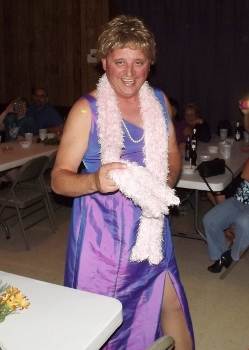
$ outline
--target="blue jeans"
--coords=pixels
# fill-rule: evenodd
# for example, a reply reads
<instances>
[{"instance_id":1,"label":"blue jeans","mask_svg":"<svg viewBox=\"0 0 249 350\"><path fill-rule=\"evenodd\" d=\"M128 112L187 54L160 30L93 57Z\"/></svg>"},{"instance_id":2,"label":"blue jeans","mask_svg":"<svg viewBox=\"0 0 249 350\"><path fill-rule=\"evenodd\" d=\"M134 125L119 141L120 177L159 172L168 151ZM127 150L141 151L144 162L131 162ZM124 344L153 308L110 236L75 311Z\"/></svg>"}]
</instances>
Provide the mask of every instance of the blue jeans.
<instances>
[{"instance_id":1,"label":"blue jeans","mask_svg":"<svg viewBox=\"0 0 249 350\"><path fill-rule=\"evenodd\" d=\"M231 255L234 261L239 260L240 256L246 249L249 245L249 205L240 202L233 198L229 198L222 203L217 205L207 212L203 219L203 223L207 239L209 255L211 260L218 260L223 253L229 248L229 244L226 239L223 231L232 225L235 233L235 238L231 250Z\"/></svg>"}]
</instances>

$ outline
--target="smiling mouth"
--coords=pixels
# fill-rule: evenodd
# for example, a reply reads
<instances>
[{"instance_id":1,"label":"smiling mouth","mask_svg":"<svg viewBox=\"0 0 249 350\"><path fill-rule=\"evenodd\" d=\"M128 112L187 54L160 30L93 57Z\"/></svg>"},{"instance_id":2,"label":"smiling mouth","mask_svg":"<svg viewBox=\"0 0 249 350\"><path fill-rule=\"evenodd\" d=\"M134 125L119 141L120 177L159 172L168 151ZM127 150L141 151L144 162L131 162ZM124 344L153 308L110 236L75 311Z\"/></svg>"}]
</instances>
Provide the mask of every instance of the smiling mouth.
<instances>
[{"instance_id":1,"label":"smiling mouth","mask_svg":"<svg viewBox=\"0 0 249 350\"><path fill-rule=\"evenodd\" d=\"M121 79L123 83L127 86L130 86L134 84L135 82L135 80L133 79L127 78L123 78Z\"/></svg>"}]
</instances>

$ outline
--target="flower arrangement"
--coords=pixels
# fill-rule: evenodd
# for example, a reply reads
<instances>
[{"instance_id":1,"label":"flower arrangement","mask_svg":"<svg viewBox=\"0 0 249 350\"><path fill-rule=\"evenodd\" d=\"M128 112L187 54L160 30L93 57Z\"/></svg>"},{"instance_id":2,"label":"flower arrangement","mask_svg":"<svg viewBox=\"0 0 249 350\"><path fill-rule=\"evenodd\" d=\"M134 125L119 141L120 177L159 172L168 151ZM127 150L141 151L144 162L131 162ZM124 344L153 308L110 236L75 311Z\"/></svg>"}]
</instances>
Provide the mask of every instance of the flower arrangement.
<instances>
[{"instance_id":1,"label":"flower arrangement","mask_svg":"<svg viewBox=\"0 0 249 350\"><path fill-rule=\"evenodd\" d=\"M17 288L4 284L0 281L0 322L3 322L8 315L18 310L21 310L26 309L29 307L30 303L27 297L23 295L21 291Z\"/></svg>"}]
</instances>

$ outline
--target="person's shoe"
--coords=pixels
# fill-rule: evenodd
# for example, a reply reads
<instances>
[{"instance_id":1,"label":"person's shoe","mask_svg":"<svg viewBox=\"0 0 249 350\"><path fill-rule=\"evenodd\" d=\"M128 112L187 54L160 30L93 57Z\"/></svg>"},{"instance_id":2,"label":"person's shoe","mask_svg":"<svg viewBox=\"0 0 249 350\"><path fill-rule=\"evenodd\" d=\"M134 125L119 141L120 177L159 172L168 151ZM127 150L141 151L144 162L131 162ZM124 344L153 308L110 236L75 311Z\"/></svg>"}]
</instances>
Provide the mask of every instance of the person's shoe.
<instances>
[{"instance_id":1,"label":"person's shoe","mask_svg":"<svg viewBox=\"0 0 249 350\"><path fill-rule=\"evenodd\" d=\"M222 271L223 267L228 268L231 264L233 261L232 257L231 256L231 252L232 251L228 250L221 255L220 259L215 261L214 264L213 264L208 267L208 271L212 272L213 273L219 273Z\"/></svg>"}]
</instances>

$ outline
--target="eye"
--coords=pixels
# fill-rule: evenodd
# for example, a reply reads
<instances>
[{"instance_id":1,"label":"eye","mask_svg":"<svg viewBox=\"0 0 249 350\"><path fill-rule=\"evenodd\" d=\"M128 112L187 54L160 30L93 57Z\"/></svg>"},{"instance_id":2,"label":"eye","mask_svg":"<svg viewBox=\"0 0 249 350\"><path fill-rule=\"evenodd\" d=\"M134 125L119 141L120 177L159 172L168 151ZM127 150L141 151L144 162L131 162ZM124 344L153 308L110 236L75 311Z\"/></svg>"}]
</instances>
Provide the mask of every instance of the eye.
<instances>
[{"instance_id":1,"label":"eye","mask_svg":"<svg viewBox=\"0 0 249 350\"><path fill-rule=\"evenodd\" d=\"M140 66L144 65L144 60L139 59L135 61L135 62L137 66Z\"/></svg>"},{"instance_id":2,"label":"eye","mask_svg":"<svg viewBox=\"0 0 249 350\"><path fill-rule=\"evenodd\" d=\"M121 66L125 64L124 60L120 59L116 60L115 59L115 63L117 66Z\"/></svg>"}]
</instances>

